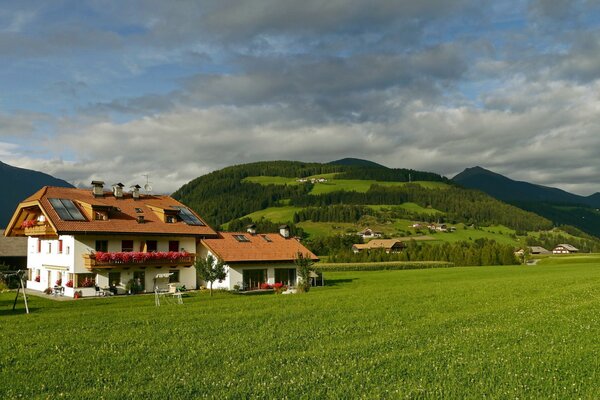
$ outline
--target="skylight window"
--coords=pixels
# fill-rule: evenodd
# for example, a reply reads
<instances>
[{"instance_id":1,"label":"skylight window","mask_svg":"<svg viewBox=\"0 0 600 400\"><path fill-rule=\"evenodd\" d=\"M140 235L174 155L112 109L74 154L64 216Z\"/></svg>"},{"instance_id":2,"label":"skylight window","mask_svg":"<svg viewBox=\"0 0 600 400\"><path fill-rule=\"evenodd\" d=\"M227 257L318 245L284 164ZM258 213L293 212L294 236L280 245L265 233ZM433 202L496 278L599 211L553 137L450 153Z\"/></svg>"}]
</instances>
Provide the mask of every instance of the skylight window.
<instances>
[{"instance_id":1,"label":"skylight window","mask_svg":"<svg viewBox=\"0 0 600 400\"><path fill-rule=\"evenodd\" d=\"M266 235L262 235L261 237L267 242L272 242L272 240Z\"/></svg>"},{"instance_id":2,"label":"skylight window","mask_svg":"<svg viewBox=\"0 0 600 400\"><path fill-rule=\"evenodd\" d=\"M233 237L239 242L250 242L250 240L244 235L234 235Z\"/></svg>"},{"instance_id":3,"label":"skylight window","mask_svg":"<svg viewBox=\"0 0 600 400\"><path fill-rule=\"evenodd\" d=\"M135 208L136 213L143 213L143 210L140 208Z\"/></svg>"},{"instance_id":4,"label":"skylight window","mask_svg":"<svg viewBox=\"0 0 600 400\"><path fill-rule=\"evenodd\" d=\"M201 221L186 207L178 206L176 206L172 207L179 210L179 216L186 224L191 225L200 226L204 226L205 224Z\"/></svg>"},{"instance_id":5,"label":"skylight window","mask_svg":"<svg viewBox=\"0 0 600 400\"><path fill-rule=\"evenodd\" d=\"M62 220L67 221L86 221L85 217L81 213L72 201L68 199L64 199L50 198L49 201L52 206Z\"/></svg>"}]
</instances>

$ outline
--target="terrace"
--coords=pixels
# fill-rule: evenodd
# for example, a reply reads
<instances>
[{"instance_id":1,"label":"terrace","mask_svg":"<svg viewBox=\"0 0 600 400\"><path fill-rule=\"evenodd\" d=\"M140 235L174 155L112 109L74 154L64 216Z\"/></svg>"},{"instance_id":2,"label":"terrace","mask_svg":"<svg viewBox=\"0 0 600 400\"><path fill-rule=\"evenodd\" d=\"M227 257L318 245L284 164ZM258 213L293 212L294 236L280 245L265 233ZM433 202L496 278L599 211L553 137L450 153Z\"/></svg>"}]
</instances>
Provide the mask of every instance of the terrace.
<instances>
[{"instance_id":1,"label":"terrace","mask_svg":"<svg viewBox=\"0 0 600 400\"><path fill-rule=\"evenodd\" d=\"M97 252L90 254L83 254L84 262L85 267L90 270L95 269L137 266L154 266L177 267L187 267L192 266L195 262L195 254L191 254L186 252Z\"/></svg>"}]
</instances>

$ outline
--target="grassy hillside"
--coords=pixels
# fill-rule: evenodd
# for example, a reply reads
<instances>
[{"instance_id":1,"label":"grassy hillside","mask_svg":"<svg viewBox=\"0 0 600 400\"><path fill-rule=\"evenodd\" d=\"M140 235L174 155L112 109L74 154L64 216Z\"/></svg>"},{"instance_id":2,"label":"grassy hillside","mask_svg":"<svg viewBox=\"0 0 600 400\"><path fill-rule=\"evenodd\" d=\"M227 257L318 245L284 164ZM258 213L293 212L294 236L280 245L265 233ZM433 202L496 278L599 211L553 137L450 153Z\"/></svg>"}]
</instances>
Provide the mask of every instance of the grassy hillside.
<instances>
[{"instance_id":1,"label":"grassy hillside","mask_svg":"<svg viewBox=\"0 0 600 400\"><path fill-rule=\"evenodd\" d=\"M487 267L426 270L359 272L325 272L326 286L302 295L244 296L218 292L212 300L207 293L194 293L184 299L185 304L155 307L153 296L130 296L61 302L31 297L32 315L11 312L13 293L0 293L0 337L11 339L0 341L0 398L116 398L149 399L213 397L218 398L592 398L600 398L598 361L600 321L598 314L600 259L585 264L566 257L552 264L529 267Z\"/></svg>"}]
</instances>

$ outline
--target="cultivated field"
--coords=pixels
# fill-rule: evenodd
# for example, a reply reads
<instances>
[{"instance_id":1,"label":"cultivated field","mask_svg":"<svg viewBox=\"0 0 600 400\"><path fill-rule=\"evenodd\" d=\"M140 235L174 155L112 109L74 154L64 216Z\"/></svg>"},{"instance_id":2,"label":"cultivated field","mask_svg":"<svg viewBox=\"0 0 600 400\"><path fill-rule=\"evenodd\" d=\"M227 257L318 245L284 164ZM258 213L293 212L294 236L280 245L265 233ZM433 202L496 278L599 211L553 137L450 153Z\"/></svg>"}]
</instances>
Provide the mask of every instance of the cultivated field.
<instances>
[{"instance_id":1,"label":"cultivated field","mask_svg":"<svg viewBox=\"0 0 600 400\"><path fill-rule=\"evenodd\" d=\"M600 258L589 257L542 260L538 266L457 268L424 270L325 273L326 285L307 294L246 296L218 292L212 300L206 293L195 293L184 299L185 305L172 304L155 307L152 295L58 302L31 296L32 315L11 312L13 293L0 294L0 398L150 398L154 399L195 398L528 398L591 399L600 397Z\"/></svg>"}]
</instances>

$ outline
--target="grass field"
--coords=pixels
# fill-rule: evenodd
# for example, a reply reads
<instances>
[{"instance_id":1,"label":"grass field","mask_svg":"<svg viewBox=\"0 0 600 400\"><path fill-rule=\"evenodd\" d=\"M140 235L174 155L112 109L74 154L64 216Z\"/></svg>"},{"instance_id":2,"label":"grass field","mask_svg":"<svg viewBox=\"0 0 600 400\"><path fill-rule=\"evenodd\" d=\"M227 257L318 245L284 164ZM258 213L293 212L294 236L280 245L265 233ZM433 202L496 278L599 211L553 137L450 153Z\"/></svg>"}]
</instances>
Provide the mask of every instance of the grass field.
<instances>
[{"instance_id":1,"label":"grass field","mask_svg":"<svg viewBox=\"0 0 600 400\"><path fill-rule=\"evenodd\" d=\"M173 304L155 308L152 295L59 302L31 296L32 315L10 312L14 293L0 293L0 398L132 398L149 399L200 398L528 398L591 399L600 397L600 260L588 258L586 263L563 257L557 263L530 267L485 267L406 271L350 272L325 273L326 287L313 289L309 294L249 296L218 293L211 300L206 293L192 294L181 307Z\"/></svg>"},{"instance_id":2,"label":"grass field","mask_svg":"<svg viewBox=\"0 0 600 400\"><path fill-rule=\"evenodd\" d=\"M376 184L384 186L403 186L407 182L381 182L373 180L355 180L335 179L336 173L329 174L315 175L314 178L324 177L329 181L322 183L316 183L310 193L315 195L345 190L346 191L367 192L372 185ZM258 183L264 185L297 185L296 178L291 178L276 176L253 176L244 178L242 182L247 182ZM449 186L443 182L423 181L417 181L412 183L414 183L430 189L444 189Z\"/></svg>"}]
</instances>

